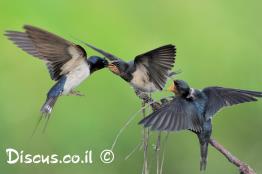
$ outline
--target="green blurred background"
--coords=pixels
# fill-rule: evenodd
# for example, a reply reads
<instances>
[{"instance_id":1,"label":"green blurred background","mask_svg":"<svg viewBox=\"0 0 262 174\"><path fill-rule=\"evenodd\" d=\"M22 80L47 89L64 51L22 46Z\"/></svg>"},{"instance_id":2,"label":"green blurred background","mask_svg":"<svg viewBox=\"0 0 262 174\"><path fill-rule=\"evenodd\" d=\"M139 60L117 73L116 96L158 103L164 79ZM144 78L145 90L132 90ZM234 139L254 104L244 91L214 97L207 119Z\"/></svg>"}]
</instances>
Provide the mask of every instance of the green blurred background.
<instances>
[{"instance_id":1,"label":"green blurred background","mask_svg":"<svg viewBox=\"0 0 262 174\"><path fill-rule=\"evenodd\" d=\"M30 24L40 27L74 41L73 37L84 40L128 60L139 54L164 44L171 43L177 45L177 58L175 70L181 69L183 73L178 78L188 80L192 87L199 88L211 85L218 85L245 89L262 90L262 58L261 54L262 40L262 10L262 1L256 0L216 0L212 1L204 0L190 0L186 1L178 0L165 0L125 1L121 0L103 1L77 0L73 1L57 0L48 0L42 1L28 0L24 1L0 0L0 43L1 47L0 72L0 136L1 140L0 159L0 172L8 174L37 174L54 173L59 174L84 173L130 174L141 173L143 160L142 151L137 151L128 160L124 160L125 156L140 142L142 130L137 124L141 117L137 116L120 137L114 151L117 159L111 164L102 164L99 159L100 151L110 147L117 133L129 117L139 109L141 104L128 84L105 69L96 73L78 88L86 97L61 97L56 106L46 132L42 135L40 127L35 135L30 139L31 134L39 116L39 110L44 101L47 92L54 82L50 80L48 73L43 63L20 50L2 35L5 30L22 30L23 24ZM262 101L225 109L218 113L214 120L213 136L239 158L252 166L258 173L262 173L262 140L261 136L262 126ZM164 168L164 173L177 173L182 174L199 173L199 149L197 137L188 131L170 134L166 150L167 150ZM20 164L10 165L6 163L7 157L4 150L9 147L33 154L83 154L85 150L93 150L94 165L77 164L58 164L54 165L38 164ZM210 146L207 173L211 174L222 173L238 173L238 169L232 165L217 151ZM150 143L151 173L155 173L155 164L153 146L156 137L154 133ZM172 95L166 92L153 94L157 98ZM96 53L87 48L88 55Z\"/></svg>"}]
</instances>

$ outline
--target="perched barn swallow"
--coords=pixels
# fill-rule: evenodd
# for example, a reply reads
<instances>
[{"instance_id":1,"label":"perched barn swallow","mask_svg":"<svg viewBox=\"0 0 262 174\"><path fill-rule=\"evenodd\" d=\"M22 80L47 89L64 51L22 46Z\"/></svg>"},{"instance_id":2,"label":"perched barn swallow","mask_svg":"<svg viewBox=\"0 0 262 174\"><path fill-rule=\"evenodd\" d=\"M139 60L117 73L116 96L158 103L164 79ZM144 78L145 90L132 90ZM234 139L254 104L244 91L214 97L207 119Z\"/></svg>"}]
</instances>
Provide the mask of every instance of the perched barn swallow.
<instances>
[{"instance_id":1,"label":"perched barn swallow","mask_svg":"<svg viewBox=\"0 0 262 174\"><path fill-rule=\"evenodd\" d=\"M101 54L107 58L111 61L108 66L111 71L112 72L131 84L135 88L143 92L153 92L157 90L162 90L165 85L167 80L169 76L173 76L175 74L174 72L170 73L175 63L175 59L176 49L174 45L166 45L155 49L143 54L136 56L132 61L126 62L119 58L107 52L87 43L83 43L89 47Z\"/></svg>"},{"instance_id":2,"label":"perched barn swallow","mask_svg":"<svg viewBox=\"0 0 262 174\"><path fill-rule=\"evenodd\" d=\"M11 31L6 31L5 35L15 44L23 50L29 54L42 60L46 63L48 69L52 80L57 81L53 87L48 91L46 101L42 107L41 112L45 115L50 114L53 108L53 107L59 96L64 95L81 95L77 92L73 90L79 85L91 74L95 71L103 68L107 66L108 64L107 60L96 56L92 56L88 58L85 50L79 45L70 42L56 35L36 27L24 25L25 32Z\"/></svg>"},{"instance_id":3,"label":"perched barn swallow","mask_svg":"<svg viewBox=\"0 0 262 174\"><path fill-rule=\"evenodd\" d=\"M211 119L221 108L238 104L248 102L258 101L257 100L258 97L262 97L262 92L252 91L237 89L218 87L207 87L201 90L190 88L188 84L184 81L180 80L175 80L173 84L169 87L169 91L175 93L175 97L169 103L165 104L158 110L152 113L140 121L139 124L141 124L145 127L151 127L152 130L165 131L177 131L185 129L188 129L192 131L197 134L199 140L200 146L201 159L200 164L200 171L206 170L208 148L208 144L211 136L212 130L212 126Z\"/></svg>"}]
</instances>

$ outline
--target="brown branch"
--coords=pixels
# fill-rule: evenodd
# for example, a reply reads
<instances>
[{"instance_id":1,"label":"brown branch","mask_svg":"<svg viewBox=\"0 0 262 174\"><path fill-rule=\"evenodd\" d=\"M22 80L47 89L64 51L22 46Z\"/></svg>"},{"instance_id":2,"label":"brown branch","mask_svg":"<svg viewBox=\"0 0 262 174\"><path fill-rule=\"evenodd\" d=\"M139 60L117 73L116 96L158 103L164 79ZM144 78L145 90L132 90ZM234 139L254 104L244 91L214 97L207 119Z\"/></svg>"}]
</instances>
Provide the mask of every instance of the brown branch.
<instances>
[{"instance_id":1,"label":"brown branch","mask_svg":"<svg viewBox=\"0 0 262 174\"><path fill-rule=\"evenodd\" d=\"M214 139L212 137L209 142L210 146L211 145L228 159L228 161L238 167L240 171L240 174L256 174L256 172L247 164L243 162L233 155L226 149ZM162 104L159 103L154 101L154 100L145 93L142 92L136 89L135 90L136 94L140 99L146 103L151 105L151 107L154 111L159 109L161 106L161 105L167 103L165 102L169 102L167 100L163 101Z\"/></svg>"},{"instance_id":2,"label":"brown branch","mask_svg":"<svg viewBox=\"0 0 262 174\"><path fill-rule=\"evenodd\" d=\"M148 165L147 157L148 147L149 134L149 130L146 128L144 128L143 131L143 144L144 158L142 174L149 174ZM145 105L147 105L145 104L151 103L151 108L153 104L155 108L154 102L151 97L150 97L145 93L142 92L138 89L134 89L136 94L142 101L142 113L143 119L146 115Z\"/></svg>"},{"instance_id":3,"label":"brown branch","mask_svg":"<svg viewBox=\"0 0 262 174\"><path fill-rule=\"evenodd\" d=\"M147 174L149 173L148 166L147 154L148 152L148 144L149 134L149 130L146 128L144 128L143 131L143 144L144 150L143 148L144 152L144 159L143 170L143 174ZM146 116L146 111L144 107L145 107L145 103L146 102L142 101L142 115L144 119Z\"/></svg>"},{"instance_id":4,"label":"brown branch","mask_svg":"<svg viewBox=\"0 0 262 174\"><path fill-rule=\"evenodd\" d=\"M209 142L210 146L211 145L222 154L227 158L229 162L230 162L239 168L240 172L240 174L256 174L256 173L250 166L243 162L233 155L226 149L214 139L212 137Z\"/></svg>"}]
</instances>

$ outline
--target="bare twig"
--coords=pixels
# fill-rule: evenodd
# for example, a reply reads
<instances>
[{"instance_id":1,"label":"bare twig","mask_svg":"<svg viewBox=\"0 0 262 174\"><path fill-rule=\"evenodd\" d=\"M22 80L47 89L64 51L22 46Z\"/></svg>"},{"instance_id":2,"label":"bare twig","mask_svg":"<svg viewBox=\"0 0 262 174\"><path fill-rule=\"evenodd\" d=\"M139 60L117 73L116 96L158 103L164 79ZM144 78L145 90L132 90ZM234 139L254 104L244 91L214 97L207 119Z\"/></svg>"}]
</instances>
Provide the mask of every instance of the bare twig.
<instances>
[{"instance_id":1,"label":"bare twig","mask_svg":"<svg viewBox=\"0 0 262 174\"><path fill-rule=\"evenodd\" d=\"M216 139L211 138L209 142L212 146L226 157L229 161L230 162L239 168L240 172L240 174L256 174L256 172L247 164L243 162L236 157L231 154L231 153L215 140ZM161 104L156 102L154 102L154 100L145 93L140 92L136 90L136 93L138 97L146 103L150 102L151 103L150 105L154 111L159 109L161 106ZM166 103L165 101L164 104Z\"/></svg>"},{"instance_id":2,"label":"bare twig","mask_svg":"<svg viewBox=\"0 0 262 174\"><path fill-rule=\"evenodd\" d=\"M117 142L119 137L126 128L133 120L139 113L148 107L151 103L147 103L146 105L136 112L130 116L126 123L124 125L119 131L117 134L111 147L112 152Z\"/></svg>"},{"instance_id":3,"label":"bare twig","mask_svg":"<svg viewBox=\"0 0 262 174\"><path fill-rule=\"evenodd\" d=\"M157 174L160 174L161 168L160 160L160 156L161 142L161 132L158 133L156 148L155 151L156 151L156 155L157 167Z\"/></svg>"},{"instance_id":4,"label":"bare twig","mask_svg":"<svg viewBox=\"0 0 262 174\"><path fill-rule=\"evenodd\" d=\"M125 158L125 160L128 160L138 149L142 148L142 142L139 142L139 144L135 146L135 147Z\"/></svg>"},{"instance_id":5,"label":"bare twig","mask_svg":"<svg viewBox=\"0 0 262 174\"><path fill-rule=\"evenodd\" d=\"M162 151L163 151L162 156L162 158L160 170L160 174L164 173L163 172L163 167L165 156L165 154L166 148L165 148L167 143L169 132L167 132L165 139L164 139Z\"/></svg>"},{"instance_id":6,"label":"bare twig","mask_svg":"<svg viewBox=\"0 0 262 174\"><path fill-rule=\"evenodd\" d=\"M143 174L147 174L149 173L148 168L147 154L148 148L148 138L149 130L146 128L144 128L143 131L143 139L144 155L144 159L143 170ZM142 102L142 109L143 107L142 113L143 119L146 115L146 111L144 107L146 103L143 100Z\"/></svg>"},{"instance_id":7,"label":"bare twig","mask_svg":"<svg viewBox=\"0 0 262 174\"><path fill-rule=\"evenodd\" d=\"M154 110L156 110L160 108L161 106L161 104L154 101L148 94L144 93L137 89L135 89L135 92L138 97L142 100L142 107L146 104L150 103L151 108ZM147 155L148 147L148 140L149 130L146 128L145 127L143 131L144 153L144 157L143 172L141 173L146 174L150 173L149 172L148 167ZM146 116L145 109L143 109L143 119ZM160 142L160 138L159 136L159 140ZM157 167L157 171L159 171L158 169Z\"/></svg>"},{"instance_id":8,"label":"bare twig","mask_svg":"<svg viewBox=\"0 0 262 174\"><path fill-rule=\"evenodd\" d=\"M256 173L250 166L243 162L233 155L226 149L214 139L212 137L209 142L209 144L210 144L217 150L225 156L228 160L230 162L239 168L240 172L240 174L256 174Z\"/></svg>"}]
</instances>

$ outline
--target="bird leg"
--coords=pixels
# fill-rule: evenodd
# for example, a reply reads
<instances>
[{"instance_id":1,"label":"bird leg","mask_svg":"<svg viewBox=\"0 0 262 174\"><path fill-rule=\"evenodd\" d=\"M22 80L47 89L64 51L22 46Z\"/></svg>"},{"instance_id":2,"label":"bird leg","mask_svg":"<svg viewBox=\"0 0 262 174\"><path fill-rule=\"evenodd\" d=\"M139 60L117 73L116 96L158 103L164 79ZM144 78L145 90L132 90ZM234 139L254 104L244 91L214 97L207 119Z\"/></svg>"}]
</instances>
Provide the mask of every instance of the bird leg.
<instances>
[{"instance_id":1,"label":"bird leg","mask_svg":"<svg viewBox=\"0 0 262 174\"><path fill-rule=\"evenodd\" d=\"M153 111L158 110L161 106L161 104L157 102L154 101L148 94L143 92L138 89L134 89L137 96L146 104L150 104L151 107Z\"/></svg>"},{"instance_id":2,"label":"bird leg","mask_svg":"<svg viewBox=\"0 0 262 174\"><path fill-rule=\"evenodd\" d=\"M68 93L68 96L84 96L84 94L82 94L78 91L72 90Z\"/></svg>"}]
</instances>

